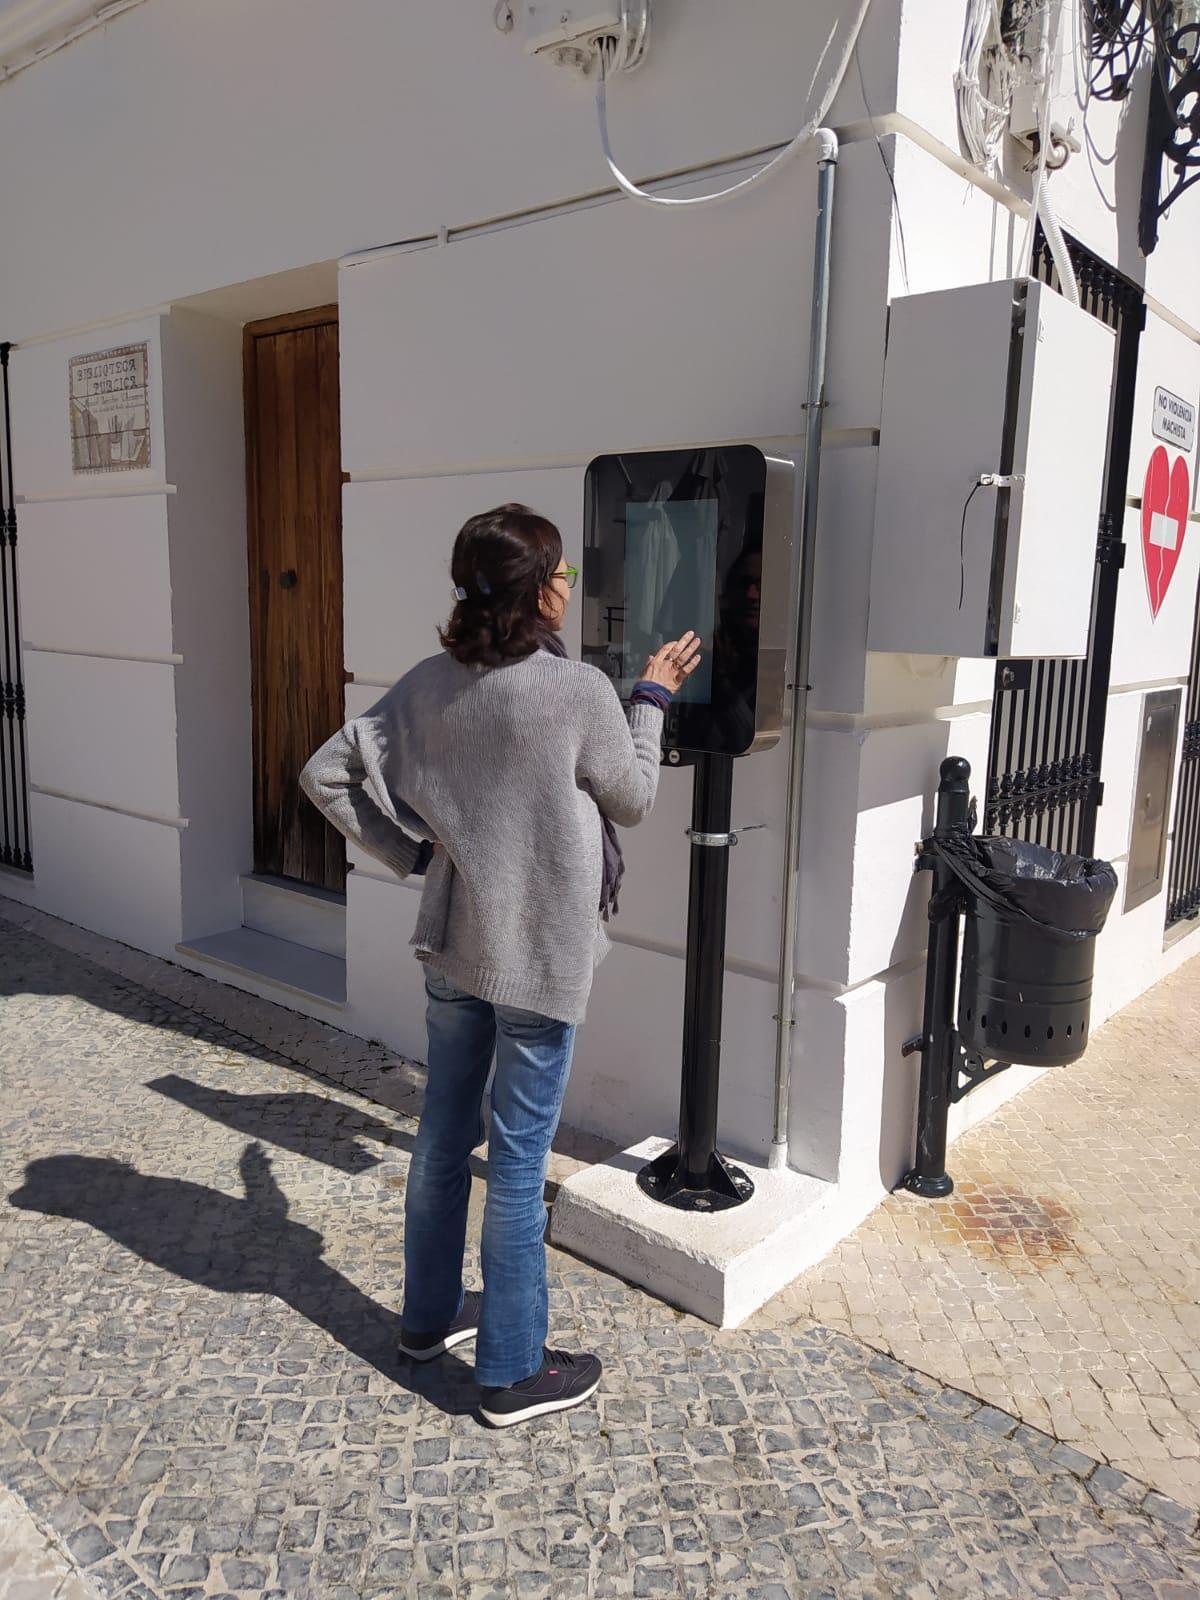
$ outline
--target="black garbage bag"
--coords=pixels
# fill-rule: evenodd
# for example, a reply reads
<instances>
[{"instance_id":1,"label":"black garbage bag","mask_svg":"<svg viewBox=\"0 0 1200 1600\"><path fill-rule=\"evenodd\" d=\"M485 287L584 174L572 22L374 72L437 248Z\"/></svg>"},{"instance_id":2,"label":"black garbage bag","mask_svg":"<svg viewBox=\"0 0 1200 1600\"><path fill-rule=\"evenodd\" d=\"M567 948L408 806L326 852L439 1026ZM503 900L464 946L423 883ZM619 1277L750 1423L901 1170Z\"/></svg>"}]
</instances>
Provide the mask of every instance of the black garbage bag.
<instances>
[{"instance_id":1,"label":"black garbage bag","mask_svg":"<svg viewBox=\"0 0 1200 1600\"><path fill-rule=\"evenodd\" d=\"M1023 919L1061 937L1078 940L1094 938L1102 929L1117 888L1116 872L1108 862L1060 852L1037 843L1000 836L957 834L933 839L934 848L963 884L1005 920Z\"/></svg>"}]
</instances>

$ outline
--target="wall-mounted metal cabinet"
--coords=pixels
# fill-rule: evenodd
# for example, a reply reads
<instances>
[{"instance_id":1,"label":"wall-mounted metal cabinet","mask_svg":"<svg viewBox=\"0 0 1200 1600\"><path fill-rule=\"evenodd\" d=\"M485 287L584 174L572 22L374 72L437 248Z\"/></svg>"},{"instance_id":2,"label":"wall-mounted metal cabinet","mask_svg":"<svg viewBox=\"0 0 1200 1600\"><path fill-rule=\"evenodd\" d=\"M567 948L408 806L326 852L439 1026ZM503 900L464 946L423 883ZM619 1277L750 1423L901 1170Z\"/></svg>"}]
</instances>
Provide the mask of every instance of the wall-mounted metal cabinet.
<instances>
[{"instance_id":1,"label":"wall-mounted metal cabinet","mask_svg":"<svg viewBox=\"0 0 1200 1600\"><path fill-rule=\"evenodd\" d=\"M1172 788L1182 691L1178 688L1151 692L1145 696L1127 868L1124 908L1125 912L1154 897L1161 890L1164 877L1168 819Z\"/></svg>"},{"instance_id":2,"label":"wall-mounted metal cabinet","mask_svg":"<svg viewBox=\"0 0 1200 1600\"><path fill-rule=\"evenodd\" d=\"M976 657L1068 656L1086 653L1114 356L1113 332L1042 283L1020 278L894 299L891 305L880 435L868 649ZM979 483L989 473L1016 479L1009 487Z\"/></svg>"}]
</instances>

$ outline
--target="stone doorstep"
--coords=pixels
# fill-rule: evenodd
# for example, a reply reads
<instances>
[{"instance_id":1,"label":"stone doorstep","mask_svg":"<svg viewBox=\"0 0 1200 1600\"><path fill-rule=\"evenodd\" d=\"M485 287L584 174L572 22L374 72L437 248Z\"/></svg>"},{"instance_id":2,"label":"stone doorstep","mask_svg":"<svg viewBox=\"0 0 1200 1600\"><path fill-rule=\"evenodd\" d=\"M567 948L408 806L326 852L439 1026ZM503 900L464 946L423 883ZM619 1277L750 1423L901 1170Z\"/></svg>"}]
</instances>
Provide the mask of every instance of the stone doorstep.
<instances>
[{"instance_id":1,"label":"stone doorstep","mask_svg":"<svg viewBox=\"0 0 1200 1600\"><path fill-rule=\"evenodd\" d=\"M671 1140L655 1136L562 1179L552 1210L549 1238L556 1247L578 1256L721 1328L736 1327L830 1248L847 1223L836 1203L836 1186L788 1169L776 1171L739 1161L755 1184L754 1196L744 1204L721 1212L684 1211L654 1201L639 1188L635 1177L642 1166L670 1146Z\"/></svg>"}]
</instances>

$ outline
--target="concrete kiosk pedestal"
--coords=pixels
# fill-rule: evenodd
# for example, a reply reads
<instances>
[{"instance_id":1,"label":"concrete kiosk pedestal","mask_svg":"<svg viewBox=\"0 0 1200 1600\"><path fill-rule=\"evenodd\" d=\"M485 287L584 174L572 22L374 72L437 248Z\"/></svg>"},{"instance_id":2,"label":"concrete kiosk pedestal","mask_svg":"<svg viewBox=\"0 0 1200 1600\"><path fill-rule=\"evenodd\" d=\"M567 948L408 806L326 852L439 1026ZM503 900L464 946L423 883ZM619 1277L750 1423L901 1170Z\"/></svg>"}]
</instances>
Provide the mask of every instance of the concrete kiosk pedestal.
<instances>
[{"instance_id":1,"label":"concrete kiosk pedestal","mask_svg":"<svg viewBox=\"0 0 1200 1600\"><path fill-rule=\"evenodd\" d=\"M651 1199L638 1187L637 1172L672 1144L668 1139L652 1137L564 1181L551 1211L551 1242L720 1327L735 1327L819 1257L836 1240L839 1221L834 1204L836 1186L788 1169L774 1171L740 1162L754 1182L754 1195L742 1205L715 1213L677 1209Z\"/></svg>"}]
</instances>

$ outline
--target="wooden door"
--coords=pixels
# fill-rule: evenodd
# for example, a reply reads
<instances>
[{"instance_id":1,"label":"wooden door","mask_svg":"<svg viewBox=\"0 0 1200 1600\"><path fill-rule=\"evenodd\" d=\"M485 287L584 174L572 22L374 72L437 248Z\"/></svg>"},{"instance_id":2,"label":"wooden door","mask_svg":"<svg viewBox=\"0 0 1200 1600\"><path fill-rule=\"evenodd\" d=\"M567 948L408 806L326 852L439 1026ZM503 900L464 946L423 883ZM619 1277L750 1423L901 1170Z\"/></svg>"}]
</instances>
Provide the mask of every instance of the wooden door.
<instances>
[{"instance_id":1,"label":"wooden door","mask_svg":"<svg viewBox=\"0 0 1200 1600\"><path fill-rule=\"evenodd\" d=\"M303 795L297 777L306 760L344 721L343 603L337 306L327 307L246 325L244 351L254 764L254 870L341 892L345 888L345 842Z\"/></svg>"}]
</instances>

